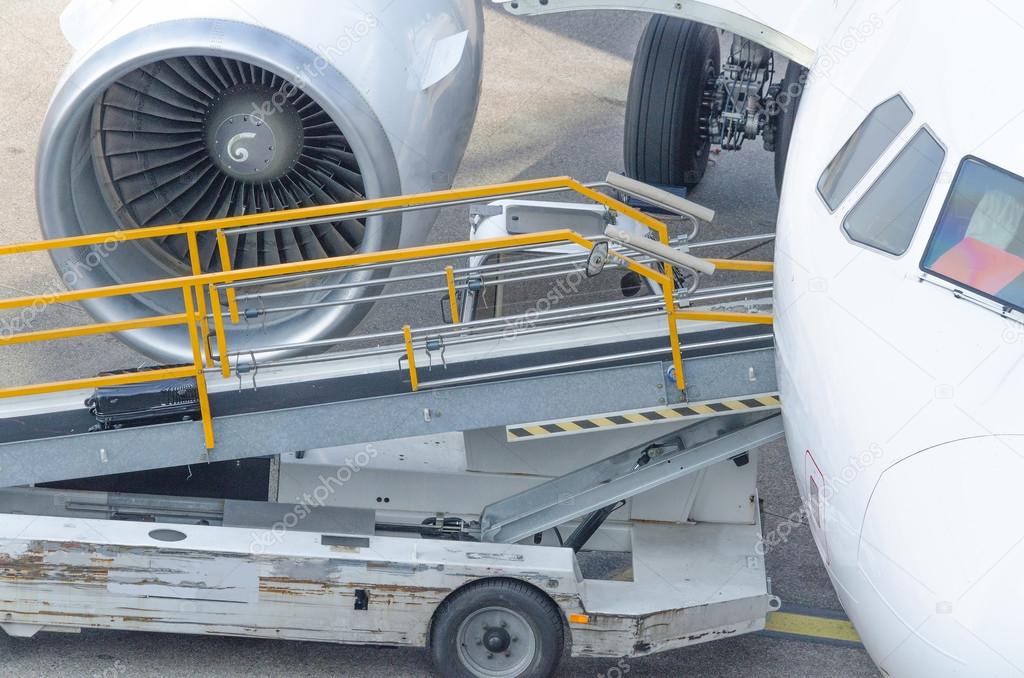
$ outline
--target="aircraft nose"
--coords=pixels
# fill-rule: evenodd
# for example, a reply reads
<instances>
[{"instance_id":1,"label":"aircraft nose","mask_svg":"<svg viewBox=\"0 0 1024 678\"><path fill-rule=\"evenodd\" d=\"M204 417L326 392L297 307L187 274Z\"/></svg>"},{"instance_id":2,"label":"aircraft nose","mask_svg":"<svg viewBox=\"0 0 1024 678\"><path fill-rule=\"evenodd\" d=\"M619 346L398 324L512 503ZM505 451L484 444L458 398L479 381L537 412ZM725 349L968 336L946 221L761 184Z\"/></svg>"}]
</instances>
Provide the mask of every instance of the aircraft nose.
<instances>
[{"instance_id":1,"label":"aircraft nose","mask_svg":"<svg viewBox=\"0 0 1024 678\"><path fill-rule=\"evenodd\" d=\"M1021 488L1024 481L1024 436L992 436L960 440L925 450L890 467L880 477L867 508L858 550L858 568L867 585L863 599L853 604L867 614L856 615L858 628L873 659L891 676L1019 676L1024 674L1024 641L1020 634L1020 618L1024 608L1024 517L1021 510Z\"/></svg>"}]
</instances>

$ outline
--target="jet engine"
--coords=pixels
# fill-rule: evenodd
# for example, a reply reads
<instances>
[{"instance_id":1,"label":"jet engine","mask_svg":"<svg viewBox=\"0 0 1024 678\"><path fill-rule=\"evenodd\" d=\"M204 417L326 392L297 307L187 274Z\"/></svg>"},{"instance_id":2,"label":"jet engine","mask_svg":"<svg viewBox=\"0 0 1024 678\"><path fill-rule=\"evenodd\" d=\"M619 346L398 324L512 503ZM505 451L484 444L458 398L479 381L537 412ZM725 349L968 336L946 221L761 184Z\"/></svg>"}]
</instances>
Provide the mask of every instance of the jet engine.
<instances>
[{"instance_id":1,"label":"jet engine","mask_svg":"<svg viewBox=\"0 0 1024 678\"><path fill-rule=\"evenodd\" d=\"M476 0L358 1L296 0L286 3L275 0L74 0L61 18L62 28L75 53L58 86L44 124L37 166L37 199L42 232L48 238L140 228L449 188L468 142L479 98L483 28L482 9ZM228 327L228 343L233 351L278 346L273 355L301 353L305 342L349 334L370 307L358 301L387 276L385 269L289 282L295 293L266 300L259 320ZM424 240L436 214L423 212L302 226L232 237L230 257L238 269L419 244ZM53 261L70 288L86 288L189 274L190 264L184 235L160 240L124 241L90 251L58 251ZM98 322L181 312L180 293L91 300L83 304ZM163 362L191 362L190 348L180 328L156 328L126 333L122 339L141 352ZM220 269L213 232L198 236L204 271Z\"/></svg>"}]
</instances>

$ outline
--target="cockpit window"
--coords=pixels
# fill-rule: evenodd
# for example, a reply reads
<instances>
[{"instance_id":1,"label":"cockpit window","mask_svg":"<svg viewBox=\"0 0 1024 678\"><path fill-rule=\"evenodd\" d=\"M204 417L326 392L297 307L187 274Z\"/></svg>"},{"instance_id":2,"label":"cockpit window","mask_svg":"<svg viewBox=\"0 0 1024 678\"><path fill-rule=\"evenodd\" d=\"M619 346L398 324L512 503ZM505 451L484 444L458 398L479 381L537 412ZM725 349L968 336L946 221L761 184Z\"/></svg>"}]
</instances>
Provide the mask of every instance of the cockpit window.
<instances>
[{"instance_id":1,"label":"cockpit window","mask_svg":"<svg viewBox=\"0 0 1024 678\"><path fill-rule=\"evenodd\" d=\"M898 94L876 107L853 134L824 171L820 178L817 186L819 193L831 211L835 211L911 120L913 113L906 101Z\"/></svg>"},{"instance_id":2,"label":"cockpit window","mask_svg":"<svg viewBox=\"0 0 1024 678\"><path fill-rule=\"evenodd\" d=\"M901 255L908 249L944 160L945 150L927 129L922 128L887 168L843 221L843 227L852 240L894 255Z\"/></svg>"},{"instance_id":3,"label":"cockpit window","mask_svg":"<svg viewBox=\"0 0 1024 678\"><path fill-rule=\"evenodd\" d=\"M975 158L966 158L961 164L922 261L922 269L1015 309L1024 310L1024 179Z\"/></svg>"}]
</instances>

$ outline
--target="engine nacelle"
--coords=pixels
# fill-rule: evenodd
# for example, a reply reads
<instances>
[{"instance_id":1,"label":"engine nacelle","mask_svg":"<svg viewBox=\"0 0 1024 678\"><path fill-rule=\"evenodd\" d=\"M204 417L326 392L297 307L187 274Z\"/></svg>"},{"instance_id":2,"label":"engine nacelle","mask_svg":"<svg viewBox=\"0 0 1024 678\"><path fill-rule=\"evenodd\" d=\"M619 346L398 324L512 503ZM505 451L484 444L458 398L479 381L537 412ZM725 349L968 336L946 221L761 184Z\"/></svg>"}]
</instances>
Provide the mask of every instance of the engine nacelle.
<instances>
[{"instance_id":1,"label":"engine nacelle","mask_svg":"<svg viewBox=\"0 0 1024 678\"><path fill-rule=\"evenodd\" d=\"M62 28L76 52L55 93L44 127L37 165L37 201L43 236L53 238L176 223L449 188L466 147L479 99L483 24L481 5L474 0L361 1L195 0L74 0L62 18ZM242 268L420 244L436 217L431 211L301 227L237 237L231 252L233 265ZM368 310L369 303L354 303L388 274L380 270L289 284L323 288L339 282L367 283L267 299L265 309L318 304L318 309L276 311L251 324L229 325L227 342L232 350L301 343L350 333ZM183 235L161 241L130 241L93 251L57 251L53 260L68 287L85 288L189 274L188 255ZM86 301L85 308L101 323L182 311L180 293ZM191 362L191 351L180 328L155 328L128 333L122 338L142 353L164 362ZM219 270L213 233L199 236L205 270Z\"/></svg>"}]
</instances>

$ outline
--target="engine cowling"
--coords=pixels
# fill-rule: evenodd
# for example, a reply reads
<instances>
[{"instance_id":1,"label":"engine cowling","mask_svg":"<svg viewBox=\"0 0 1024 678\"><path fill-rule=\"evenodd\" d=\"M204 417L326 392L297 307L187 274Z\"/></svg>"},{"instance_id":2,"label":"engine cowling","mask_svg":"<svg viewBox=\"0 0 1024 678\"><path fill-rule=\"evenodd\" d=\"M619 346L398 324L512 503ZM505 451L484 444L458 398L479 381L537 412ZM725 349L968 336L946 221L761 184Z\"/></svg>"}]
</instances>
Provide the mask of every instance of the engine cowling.
<instances>
[{"instance_id":1,"label":"engine cowling","mask_svg":"<svg viewBox=\"0 0 1024 678\"><path fill-rule=\"evenodd\" d=\"M250 0L176 0L75 0L62 16L62 28L76 52L55 93L44 125L37 168L37 202L43 236L50 238L137 228L450 188L468 140L479 98L483 25L480 4L472 0L419 0L415 3L368 0L349 2ZM298 293L263 302L262 309L318 304L316 309L269 312L257 322L228 327L228 345L237 351L341 336L353 330L370 306L356 302L388 275L386 269L293 283ZM231 257L235 267L249 267L412 245L423 242L436 214L421 212L292 228L233 239ZM92 251L56 251L54 261L68 287L85 288L189 274L188 252L183 236L160 241L130 241ZM181 311L179 293L90 300L84 306L99 323ZM164 362L191 361L190 349L180 328L156 328L126 333L122 339L142 353ZM205 270L219 270L212 233L199 240ZM326 291L302 290L342 282L360 284ZM304 352L299 348L274 351L276 355Z\"/></svg>"}]
</instances>

